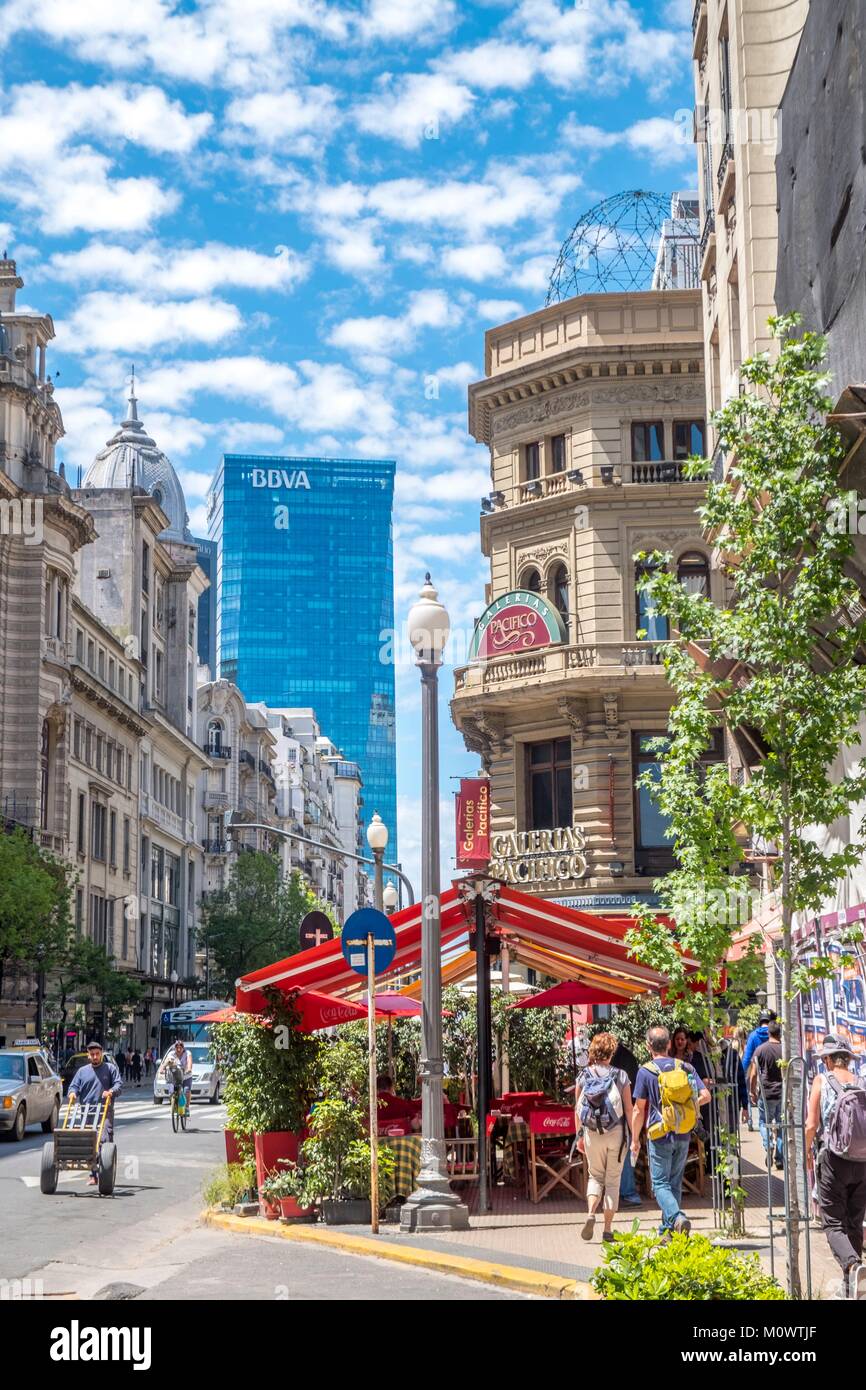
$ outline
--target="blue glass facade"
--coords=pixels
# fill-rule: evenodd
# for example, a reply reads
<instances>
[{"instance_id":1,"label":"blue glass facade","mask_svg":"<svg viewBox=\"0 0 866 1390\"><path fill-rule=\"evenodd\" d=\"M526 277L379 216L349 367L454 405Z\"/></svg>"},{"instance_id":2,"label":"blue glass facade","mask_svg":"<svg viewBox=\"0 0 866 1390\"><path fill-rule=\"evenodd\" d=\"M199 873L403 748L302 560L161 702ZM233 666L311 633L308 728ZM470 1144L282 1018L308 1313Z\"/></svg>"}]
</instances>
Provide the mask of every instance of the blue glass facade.
<instances>
[{"instance_id":1,"label":"blue glass facade","mask_svg":"<svg viewBox=\"0 0 866 1390\"><path fill-rule=\"evenodd\" d=\"M388 859L397 855L394 661L379 659L394 626L392 512L395 465L393 461L263 457L226 454L218 470L209 499L209 536L216 543L217 659L220 676L235 682L249 702L263 701L272 707L313 707L322 731L362 768L365 819L378 810L389 829Z\"/></svg>"}]
</instances>

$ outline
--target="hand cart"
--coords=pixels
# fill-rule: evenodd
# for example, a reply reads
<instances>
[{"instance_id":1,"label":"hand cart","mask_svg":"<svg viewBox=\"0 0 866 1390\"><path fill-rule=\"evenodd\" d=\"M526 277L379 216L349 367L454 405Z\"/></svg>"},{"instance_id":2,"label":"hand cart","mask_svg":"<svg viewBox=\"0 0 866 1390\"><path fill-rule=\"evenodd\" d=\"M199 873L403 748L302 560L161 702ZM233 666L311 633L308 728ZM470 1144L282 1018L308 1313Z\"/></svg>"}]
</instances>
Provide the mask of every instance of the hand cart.
<instances>
[{"instance_id":1,"label":"hand cart","mask_svg":"<svg viewBox=\"0 0 866 1390\"><path fill-rule=\"evenodd\" d=\"M100 1101L89 1103L67 1102L63 1124L54 1131L52 1139L43 1144L40 1177L40 1188L43 1194L50 1195L56 1193L59 1170L96 1169L100 1196L111 1195L114 1189L117 1163L116 1145L111 1141L102 1142L102 1136L113 1101L113 1095L108 1095Z\"/></svg>"}]
</instances>

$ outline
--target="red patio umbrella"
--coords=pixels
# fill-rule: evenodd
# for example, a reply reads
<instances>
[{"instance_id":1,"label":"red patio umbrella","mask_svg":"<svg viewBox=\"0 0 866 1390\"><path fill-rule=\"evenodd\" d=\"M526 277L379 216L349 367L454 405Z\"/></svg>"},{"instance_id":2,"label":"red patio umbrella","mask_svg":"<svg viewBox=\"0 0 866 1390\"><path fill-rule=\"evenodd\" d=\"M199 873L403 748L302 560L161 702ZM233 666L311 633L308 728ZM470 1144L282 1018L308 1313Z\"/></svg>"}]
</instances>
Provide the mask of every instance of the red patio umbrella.
<instances>
[{"instance_id":1,"label":"red patio umbrella","mask_svg":"<svg viewBox=\"0 0 866 1390\"><path fill-rule=\"evenodd\" d=\"M198 1017L195 1021L203 1023L223 1023L233 1020L237 1015L234 1006L226 1006L225 1008L213 1011L207 1014Z\"/></svg>"},{"instance_id":2,"label":"red patio umbrella","mask_svg":"<svg viewBox=\"0 0 866 1390\"><path fill-rule=\"evenodd\" d=\"M375 1006L378 1013L388 1016L420 1016L422 1010L419 1002L402 994L395 992L384 992L375 995Z\"/></svg>"},{"instance_id":3,"label":"red patio umbrella","mask_svg":"<svg viewBox=\"0 0 866 1390\"><path fill-rule=\"evenodd\" d=\"M563 981L555 986L536 995L528 996L508 1007L515 1009L542 1008L548 1007L565 1006L569 1008L571 1031L572 1057L575 1083L577 1078L577 1060L574 1033L574 1005L584 1005L628 1002L630 996L624 992L620 993L601 986L587 985L579 981Z\"/></svg>"}]
</instances>

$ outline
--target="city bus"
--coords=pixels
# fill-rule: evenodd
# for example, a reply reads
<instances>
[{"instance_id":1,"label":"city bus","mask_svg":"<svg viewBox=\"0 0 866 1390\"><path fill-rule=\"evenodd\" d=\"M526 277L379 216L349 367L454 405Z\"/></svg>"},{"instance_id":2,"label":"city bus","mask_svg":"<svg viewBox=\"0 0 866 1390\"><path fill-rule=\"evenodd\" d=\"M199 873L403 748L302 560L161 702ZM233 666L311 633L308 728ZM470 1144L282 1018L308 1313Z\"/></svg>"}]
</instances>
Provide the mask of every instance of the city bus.
<instances>
[{"instance_id":1,"label":"city bus","mask_svg":"<svg viewBox=\"0 0 866 1390\"><path fill-rule=\"evenodd\" d=\"M172 1009L162 1011L160 1019L158 1049L160 1059L164 1057L173 1042L178 1039L188 1041L209 1042L211 1033L210 1025L195 1022L202 1015L227 1008L226 1000L208 1000L204 999L186 1002Z\"/></svg>"}]
</instances>

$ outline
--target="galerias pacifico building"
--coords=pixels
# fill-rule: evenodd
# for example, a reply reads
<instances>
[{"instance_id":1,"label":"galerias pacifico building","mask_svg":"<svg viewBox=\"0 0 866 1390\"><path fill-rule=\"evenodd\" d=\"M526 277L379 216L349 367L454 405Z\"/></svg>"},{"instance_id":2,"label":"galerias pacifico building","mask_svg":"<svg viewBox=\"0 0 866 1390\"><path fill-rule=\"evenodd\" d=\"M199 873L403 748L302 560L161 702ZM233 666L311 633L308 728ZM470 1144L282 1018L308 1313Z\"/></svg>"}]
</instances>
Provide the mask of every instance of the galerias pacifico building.
<instances>
[{"instance_id":1,"label":"galerias pacifico building","mask_svg":"<svg viewBox=\"0 0 866 1390\"><path fill-rule=\"evenodd\" d=\"M704 393L701 300L698 290L584 294L486 332L484 379L469 388L469 431L490 449L492 492L482 503L481 538L491 575L467 664L456 670L451 714L469 749L478 753L491 780L492 872L527 890L586 908L611 909L651 895L652 880L674 866L664 826L648 793L635 790L635 778L655 761L647 743L665 731L672 694L660 662L659 644L668 637L666 623L637 592L637 552L668 551L685 587L720 597L720 582L696 515L705 484L684 478L683 459L704 452Z\"/></svg>"}]
</instances>

